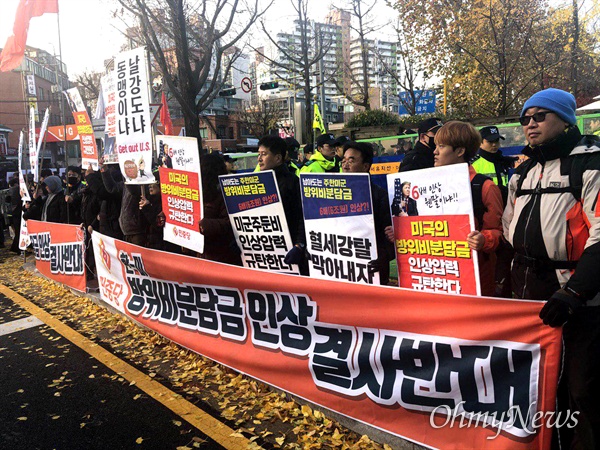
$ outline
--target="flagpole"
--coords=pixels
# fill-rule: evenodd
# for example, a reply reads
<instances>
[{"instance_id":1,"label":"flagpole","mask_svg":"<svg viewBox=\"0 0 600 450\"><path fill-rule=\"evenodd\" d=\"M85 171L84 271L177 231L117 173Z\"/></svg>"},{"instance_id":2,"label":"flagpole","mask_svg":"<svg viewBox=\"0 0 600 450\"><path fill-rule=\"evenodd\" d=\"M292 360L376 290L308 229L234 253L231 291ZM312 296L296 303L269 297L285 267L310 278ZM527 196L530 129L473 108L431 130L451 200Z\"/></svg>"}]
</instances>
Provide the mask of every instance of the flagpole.
<instances>
[{"instance_id":1,"label":"flagpole","mask_svg":"<svg viewBox=\"0 0 600 450\"><path fill-rule=\"evenodd\" d=\"M65 172L68 172L68 158L67 143L66 122L64 108L64 98L62 82L62 77L59 85L59 78L58 63L60 62L62 73L62 46L60 28L60 9L57 9L57 27L59 51L59 61L55 61L55 71L57 80L56 81L59 86L60 90L59 94L60 98L61 120L63 127L64 146L65 158ZM66 209L67 215L67 224L70 223L69 210L68 204ZM67 195L70 195L68 182L66 183ZM59 177L60 175L60 168L59 170Z\"/></svg>"}]
</instances>

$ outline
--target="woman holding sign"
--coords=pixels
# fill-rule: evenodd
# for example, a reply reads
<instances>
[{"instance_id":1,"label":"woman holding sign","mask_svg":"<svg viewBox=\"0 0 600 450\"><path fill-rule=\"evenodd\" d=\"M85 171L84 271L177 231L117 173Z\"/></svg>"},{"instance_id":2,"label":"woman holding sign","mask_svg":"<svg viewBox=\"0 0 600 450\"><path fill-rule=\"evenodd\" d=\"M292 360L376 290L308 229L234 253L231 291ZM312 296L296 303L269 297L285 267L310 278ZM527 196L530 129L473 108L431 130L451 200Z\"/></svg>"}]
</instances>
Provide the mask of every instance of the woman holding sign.
<instances>
[{"instance_id":1,"label":"woman holding sign","mask_svg":"<svg viewBox=\"0 0 600 450\"><path fill-rule=\"evenodd\" d=\"M470 164L469 171L474 209L476 229L468 234L467 239L470 248L478 252L479 270L482 296L493 296L495 292L495 270L496 258L495 251L499 244L502 233L501 217L503 210L503 203L501 193L498 187L490 178L477 174ZM470 124L458 121L450 121L443 126L435 135L434 166L437 167L467 162L471 160L478 151L481 143L480 133Z\"/></svg>"}]
</instances>

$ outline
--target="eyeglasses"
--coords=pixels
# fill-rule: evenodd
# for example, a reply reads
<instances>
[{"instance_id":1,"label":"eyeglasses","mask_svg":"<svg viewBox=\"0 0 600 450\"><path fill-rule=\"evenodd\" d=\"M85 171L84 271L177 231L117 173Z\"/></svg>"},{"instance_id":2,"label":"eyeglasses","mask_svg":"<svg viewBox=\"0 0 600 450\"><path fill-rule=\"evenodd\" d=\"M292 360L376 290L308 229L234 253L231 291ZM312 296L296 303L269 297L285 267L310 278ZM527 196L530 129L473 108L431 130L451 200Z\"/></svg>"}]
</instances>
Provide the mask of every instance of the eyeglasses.
<instances>
[{"instance_id":1,"label":"eyeglasses","mask_svg":"<svg viewBox=\"0 0 600 450\"><path fill-rule=\"evenodd\" d=\"M539 123L545 121L547 113L551 115L552 111L540 111L528 116L527 115L519 117L519 121L522 126L527 126L530 122L531 118L532 119L537 123Z\"/></svg>"}]
</instances>

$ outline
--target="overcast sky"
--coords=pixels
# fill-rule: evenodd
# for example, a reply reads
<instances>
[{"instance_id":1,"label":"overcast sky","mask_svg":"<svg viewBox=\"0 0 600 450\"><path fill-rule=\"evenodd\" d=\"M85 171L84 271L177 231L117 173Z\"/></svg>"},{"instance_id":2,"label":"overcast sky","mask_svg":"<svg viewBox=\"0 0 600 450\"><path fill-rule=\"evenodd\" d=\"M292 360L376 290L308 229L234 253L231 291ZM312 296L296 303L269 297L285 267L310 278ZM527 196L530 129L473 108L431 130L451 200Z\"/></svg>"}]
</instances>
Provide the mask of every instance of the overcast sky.
<instances>
[{"instance_id":1,"label":"overcast sky","mask_svg":"<svg viewBox=\"0 0 600 450\"><path fill-rule=\"evenodd\" d=\"M122 35L117 29L124 29L123 23L113 18L112 13L116 4L115 0L59 0L59 14L63 60L67 65L71 78L87 69L97 71L103 70L103 62L118 53L124 41ZM59 54L59 45L56 14L45 14L44 16L33 18L30 23L27 44L54 53ZM275 0L273 5L267 16L267 26L272 28L274 33L294 20L293 10L288 0ZM4 47L6 40L12 33L16 11L19 0L0 0L2 5L0 16L0 47ZM311 18L315 20L323 20L332 3L330 0L309 0ZM390 17L389 9L378 5L378 18L383 21ZM255 30L253 35L260 40L260 33ZM335 5L341 5L344 1L335 1Z\"/></svg>"}]
</instances>

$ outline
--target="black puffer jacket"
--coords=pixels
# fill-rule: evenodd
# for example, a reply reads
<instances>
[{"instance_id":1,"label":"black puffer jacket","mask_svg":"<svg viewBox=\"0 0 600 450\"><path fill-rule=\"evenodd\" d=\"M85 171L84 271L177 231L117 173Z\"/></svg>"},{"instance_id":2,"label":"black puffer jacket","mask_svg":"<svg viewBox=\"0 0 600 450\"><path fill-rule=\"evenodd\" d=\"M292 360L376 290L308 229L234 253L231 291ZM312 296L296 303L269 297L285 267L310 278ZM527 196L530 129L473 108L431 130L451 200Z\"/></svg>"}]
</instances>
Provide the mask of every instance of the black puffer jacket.
<instances>
[{"instance_id":1,"label":"black puffer jacket","mask_svg":"<svg viewBox=\"0 0 600 450\"><path fill-rule=\"evenodd\" d=\"M141 197L141 190L139 185L127 185L122 181L116 181L109 171L101 172L104 185L108 193L113 194L121 194L121 205L118 223L124 236L142 234L146 232L147 224L139 208L139 204Z\"/></svg>"},{"instance_id":2,"label":"black puffer jacket","mask_svg":"<svg viewBox=\"0 0 600 450\"><path fill-rule=\"evenodd\" d=\"M402 161L400 167L399 172L403 172L427 168L434 167L434 157L433 152L434 150L419 141L416 144L414 148L408 152Z\"/></svg>"}]
</instances>

